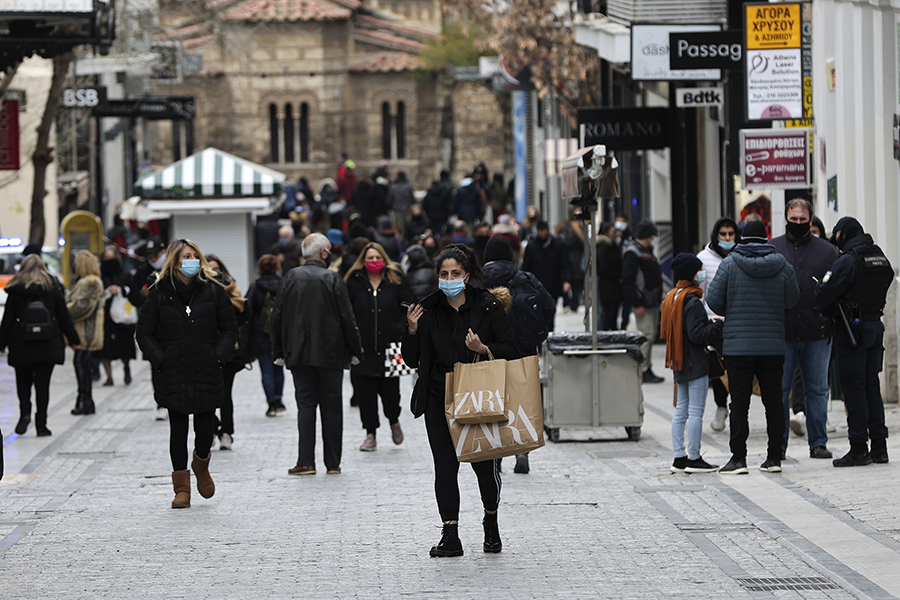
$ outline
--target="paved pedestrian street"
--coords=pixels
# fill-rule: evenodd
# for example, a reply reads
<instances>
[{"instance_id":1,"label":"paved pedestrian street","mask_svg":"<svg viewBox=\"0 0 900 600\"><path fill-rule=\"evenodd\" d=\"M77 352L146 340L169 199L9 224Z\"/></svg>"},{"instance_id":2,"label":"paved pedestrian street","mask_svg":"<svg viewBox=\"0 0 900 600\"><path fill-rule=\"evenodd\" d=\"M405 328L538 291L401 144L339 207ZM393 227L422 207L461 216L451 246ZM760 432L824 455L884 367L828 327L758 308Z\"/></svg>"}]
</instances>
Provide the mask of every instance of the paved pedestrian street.
<instances>
[{"instance_id":1,"label":"paved pedestrian street","mask_svg":"<svg viewBox=\"0 0 900 600\"><path fill-rule=\"evenodd\" d=\"M765 435L761 402L753 400L748 476L671 474L672 373L661 369L664 346L656 345L657 373L666 374L667 383L645 386L645 421L640 442L626 441L624 429L563 432L562 441L531 453L531 474L512 474L513 459L504 460L499 526L505 547L500 555L483 554L480 504L474 475L466 464L461 467L463 557L435 559L427 551L440 538L440 523L433 495L431 458L422 420L414 420L406 408L412 383L403 381L405 443L394 447L384 421L376 453L357 451L365 436L356 409L349 406L349 377L345 377L343 474L326 476L319 446L317 475L295 478L286 474L297 458L296 407L288 400L288 412L269 419L257 369L240 373L235 382L236 429L233 451L214 450L210 468L217 485L215 497L204 501L194 489L190 510L172 510L171 466L168 455L168 422L156 422L148 364L136 361L133 384L124 387L119 363L114 387L94 386L97 415L74 418L75 381L71 361L56 369L51 389L50 438L35 438L33 424L23 436L12 434L18 415L13 373L0 355L0 426L5 434L6 473L0 491L0 597L24 599L239 598L582 598L658 599L663 598L896 598L900 592L900 447L891 448L895 463L836 470L828 460L809 459L806 441L792 435L783 474L762 473L755 468L764 459ZM707 460L721 465L728 460L728 431L716 434L707 426L716 408L709 394L702 449ZM828 444L837 457L848 450L843 404L833 401L829 420L839 428ZM581 315L559 315L563 329L579 331ZM900 415L895 404L888 409L889 428L900 431ZM285 400L294 392L287 381Z\"/></svg>"}]
</instances>

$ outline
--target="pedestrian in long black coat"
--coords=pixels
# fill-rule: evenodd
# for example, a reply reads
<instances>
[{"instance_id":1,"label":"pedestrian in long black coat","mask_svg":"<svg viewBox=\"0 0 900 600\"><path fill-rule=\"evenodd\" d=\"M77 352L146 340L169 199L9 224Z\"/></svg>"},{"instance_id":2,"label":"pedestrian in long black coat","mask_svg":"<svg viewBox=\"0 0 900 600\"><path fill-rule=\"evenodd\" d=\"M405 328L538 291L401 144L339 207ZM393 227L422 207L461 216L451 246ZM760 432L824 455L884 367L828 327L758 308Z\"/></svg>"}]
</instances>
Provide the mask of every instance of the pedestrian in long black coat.
<instances>
[{"instance_id":1,"label":"pedestrian in long black coat","mask_svg":"<svg viewBox=\"0 0 900 600\"><path fill-rule=\"evenodd\" d=\"M194 449L192 465L200 494L205 498L213 497L215 487L208 470L212 440L216 430L215 410L222 405L224 393L223 367L232 357L238 332L236 316L227 293L196 244L183 238L169 245L166 261L150 291L142 308L137 329L137 341L152 365L155 398L158 404L168 410L170 426L170 454L173 466L174 508L190 508L190 473L187 469L187 443L189 415L194 414Z\"/></svg>"},{"instance_id":2,"label":"pedestrian in long black coat","mask_svg":"<svg viewBox=\"0 0 900 600\"><path fill-rule=\"evenodd\" d=\"M406 251L409 262L409 267L405 278L405 282L413 302L417 302L437 290L438 278L435 268L429 258L428 252L424 246L412 245Z\"/></svg>"},{"instance_id":3,"label":"pedestrian in long black coat","mask_svg":"<svg viewBox=\"0 0 900 600\"><path fill-rule=\"evenodd\" d=\"M15 369L17 393L20 406L20 417L15 430L20 436L25 433L31 420L31 387L35 388L36 413L35 420L37 436L49 436L52 432L46 426L50 379L55 365L65 363L65 336L72 345L78 345L80 340L66 307L64 296L38 254L31 254L24 259L17 274L9 281L5 289L8 296L2 321L0 325L0 353L9 347L8 364ZM50 316L52 327L49 339L36 341L26 340L23 331L25 311L29 304L36 300L43 302Z\"/></svg>"},{"instance_id":4,"label":"pedestrian in long black coat","mask_svg":"<svg viewBox=\"0 0 900 600\"><path fill-rule=\"evenodd\" d=\"M136 324L120 324L113 319L110 308L114 299L119 293L128 298L133 283L131 274L123 269L117 249L113 246L107 246L102 254L100 269L104 287L107 294L105 309L104 336L104 344L100 354L101 359L107 378L103 386L110 386L114 385L112 374L112 360L123 360L124 383L128 386L132 382L129 361L136 358L135 339Z\"/></svg>"},{"instance_id":5,"label":"pedestrian in long black coat","mask_svg":"<svg viewBox=\"0 0 900 600\"><path fill-rule=\"evenodd\" d=\"M549 227L545 221L538 222L536 236L527 244L523 259L522 270L533 273L541 282L556 302L561 295L571 289L569 270L568 252L562 242L550 234Z\"/></svg>"}]
</instances>

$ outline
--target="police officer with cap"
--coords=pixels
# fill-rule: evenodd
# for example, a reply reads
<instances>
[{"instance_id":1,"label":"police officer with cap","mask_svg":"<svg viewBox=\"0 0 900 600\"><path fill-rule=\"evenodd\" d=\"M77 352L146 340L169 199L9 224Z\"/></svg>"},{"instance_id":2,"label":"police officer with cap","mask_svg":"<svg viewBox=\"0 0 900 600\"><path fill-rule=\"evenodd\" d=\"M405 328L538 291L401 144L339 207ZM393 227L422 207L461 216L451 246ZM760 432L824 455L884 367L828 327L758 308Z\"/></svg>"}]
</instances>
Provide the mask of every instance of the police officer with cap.
<instances>
[{"instance_id":1,"label":"police officer with cap","mask_svg":"<svg viewBox=\"0 0 900 600\"><path fill-rule=\"evenodd\" d=\"M848 434L851 447L846 455L833 461L835 467L863 466L873 463L888 463L887 440L888 432L885 422L883 401L880 389L879 374L883 365L884 350L883 346L884 326L881 320L888 290L894 278L894 270L882 251L854 217L843 217L835 225L831 241L843 252L817 286L815 296L817 304L824 310L830 309L835 319L835 352L839 367L841 387L848 416ZM871 439L871 453L867 446Z\"/></svg>"}]
</instances>

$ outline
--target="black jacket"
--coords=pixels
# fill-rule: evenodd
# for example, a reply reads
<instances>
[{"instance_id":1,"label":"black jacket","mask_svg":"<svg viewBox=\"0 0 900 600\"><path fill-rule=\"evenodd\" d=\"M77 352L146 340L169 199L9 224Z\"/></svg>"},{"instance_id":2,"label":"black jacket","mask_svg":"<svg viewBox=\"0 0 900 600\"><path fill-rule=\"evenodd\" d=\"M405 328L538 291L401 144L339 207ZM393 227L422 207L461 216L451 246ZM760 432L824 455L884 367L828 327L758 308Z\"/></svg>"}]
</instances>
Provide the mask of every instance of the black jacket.
<instances>
[{"instance_id":1,"label":"black jacket","mask_svg":"<svg viewBox=\"0 0 900 600\"><path fill-rule=\"evenodd\" d=\"M691 295L685 301L683 313L683 346L684 350L683 369L673 371L675 383L685 383L709 374L709 363L705 349L709 344L722 341L722 321L713 322L709 318L701 299L695 295Z\"/></svg>"},{"instance_id":2,"label":"black jacket","mask_svg":"<svg viewBox=\"0 0 900 600\"><path fill-rule=\"evenodd\" d=\"M840 256L830 267L830 274L827 278L820 281L815 292L815 303L824 310L830 309L833 305L841 301L843 297L856 283L862 274L862 268L858 259L850 252L855 248L874 245L874 241L870 234L860 233L847 240L843 247L843 252ZM884 301L880 297L877 301Z\"/></svg>"},{"instance_id":3,"label":"black jacket","mask_svg":"<svg viewBox=\"0 0 900 600\"><path fill-rule=\"evenodd\" d=\"M597 245L597 259L598 287L600 303L606 305L620 303L623 297L622 274L622 256L620 246L612 239L604 235L599 235Z\"/></svg>"},{"instance_id":4,"label":"black jacket","mask_svg":"<svg viewBox=\"0 0 900 600\"><path fill-rule=\"evenodd\" d=\"M436 270L427 255L427 251L422 246L412 246L407 251L410 263L406 276L404 280L412 302L417 302L437 290L438 278Z\"/></svg>"},{"instance_id":5,"label":"black jacket","mask_svg":"<svg viewBox=\"0 0 900 600\"><path fill-rule=\"evenodd\" d=\"M433 229L435 234L439 236L443 234L443 228L452 213L454 208L453 193L453 186L450 181L445 180L434 182L427 192L422 204L425 212L429 219L431 228Z\"/></svg>"},{"instance_id":6,"label":"black jacket","mask_svg":"<svg viewBox=\"0 0 900 600\"><path fill-rule=\"evenodd\" d=\"M281 288L276 300L271 319L272 359L284 358L285 364L289 369L305 366L338 369L350 368L351 357L364 358L358 329L344 281L337 272L329 271L320 260L309 260L302 266L292 270L283 277Z\"/></svg>"},{"instance_id":7,"label":"black jacket","mask_svg":"<svg viewBox=\"0 0 900 600\"><path fill-rule=\"evenodd\" d=\"M262 354L271 354L272 347L269 334L262 332L260 321L264 306L267 291L277 298L281 282L281 277L273 274L266 274L258 278L248 289L246 296L251 309L251 331L252 335L251 344L251 352L255 356Z\"/></svg>"},{"instance_id":8,"label":"black jacket","mask_svg":"<svg viewBox=\"0 0 900 600\"><path fill-rule=\"evenodd\" d=\"M483 281L477 285L484 289L488 290L498 287L508 288L512 296L514 290L509 285L519 270L513 262L502 260L488 262L483 268ZM539 280L531 273L523 271L524 275L528 277L531 284L540 294L542 302L542 314L547 327L546 331L552 331L554 327L556 304L553 298ZM534 355L537 349L520 347L520 351L525 355ZM517 339L520 332L514 327ZM511 306L507 311L511 310Z\"/></svg>"},{"instance_id":9,"label":"black jacket","mask_svg":"<svg viewBox=\"0 0 900 600\"><path fill-rule=\"evenodd\" d=\"M174 285L169 278L164 278L151 288L141 311L137 328L137 342L152 365L155 399L159 405L184 414L208 413L222 406L224 396L223 367L233 357L238 328L234 309L224 288L213 282L202 281L195 277L185 287L179 280ZM178 294L186 288L192 296L189 316L186 310L187 304Z\"/></svg>"},{"instance_id":10,"label":"black jacket","mask_svg":"<svg viewBox=\"0 0 900 600\"><path fill-rule=\"evenodd\" d=\"M442 292L438 291L423 299L421 303L426 312L420 317L418 331L414 336L404 331L402 338L402 354L407 365L417 365L419 377L412 392L410 408L416 418L424 414L428 401L428 394L431 371L435 361L432 345L437 340L432 340L431 329L431 315L439 302L447 303L446 298ZM471 328L489 348L494 357L509 360L519 358L520 354L511 323L505 311L494 297L486 291L467 285L465 292L469 301L473 302Z\"/></svg>"},{"instance_id":11,"label":"black jacket","mask_svg":"<svg viewBox=\"0 0 900 600\"><path fill-rule=\"evenodd\" d=\"M553 236L548 236L547 240L542 242L539 238L535 237L528 242L525 251L522 266L522 270L533 273L544 286L553 298L557 298L563 294L563 283L570 282L568 252L561 241Z\"/></svg>"},{"instance_id":12,"label":"black jacket","mask_svg":"<svg viewBox=\"0 0 900 600\"><path fill-rule=\"evenodd\" d=\"M831 335L830 321L821 311L815 301L815 293L817 282L822 280L832 264L837 258L837 250L835 246L817 236L810 234L798 240L786 234L772 239L769 243L793 265L800 292L799 301L795 306L787 310L785 316L785 340L790 341L813 341L825 339Z\"/></svg>"},{"instance_id":13,"label":"black jacket","mask_svg":"<svg viewBox=\"0 0 900 600\"><path fill-rule=\"evenodd\" d=\"M2 322L0 322L0 350L9 347L8 365L15 368L44 363L63 364L65 357L65 341L63 334L75 345L80 344L80 340L67 309L65 299L58 286L54 285L49 290L31 285L26 288L18 284L4 288L8 295ZM35 300L43 301L54 323L52 339L44 341L23 341L18 321L23 315L28 304Z\"/></svg>"},{"instance_id":14,"label":"black jacket","mask_svg":"<svg viewBox=\"0 0 900 600\"><path fill-rule=\"evenodd\" d=\"M383 377L385 370L385 350L390 342L400 342L402 333L406 326L405 316L407 311L401 307L401 302L409 300L407 290L403 284L393 284L384 276L375 295L366 270L360 269L353 273L347 283L347 289L361 339L364 357L360 364L350 367L354 374L372 377Z\"/></svg>"},{"instance_id":15,"label":"black jacket","mask_svg":"<svg viewBox=\"0 0 900 600\"><path fill-rule=\"evenodd\" d=\"M622 277L624 298L634 307L646 307L650 308L660 306L662 299L662 273L660 263L652 251L645 248L632 238L623 244L622 255Z\"/></svg>"}]
</instances>

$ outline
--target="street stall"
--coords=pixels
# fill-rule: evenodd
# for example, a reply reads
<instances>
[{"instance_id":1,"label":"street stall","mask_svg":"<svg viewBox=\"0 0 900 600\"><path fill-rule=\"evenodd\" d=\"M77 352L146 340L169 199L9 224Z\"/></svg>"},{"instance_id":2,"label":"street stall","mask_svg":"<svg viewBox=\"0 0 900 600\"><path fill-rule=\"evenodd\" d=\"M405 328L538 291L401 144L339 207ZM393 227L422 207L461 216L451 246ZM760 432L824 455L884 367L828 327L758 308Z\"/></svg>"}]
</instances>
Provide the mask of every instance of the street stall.
<instances>
[{"instance_id":1,"label":"street stall","mask_svg":"<svg viewBox=\"0 0 900 600\"><path fill-rule=\"evenodd\" d=\"M642 356L640 346L647 339L639 332L598 332L599 316L598 312L596 248L599 217L597 213L600 182L607 159L605 147L597 144L580 150L563 163L562 176L563 194L573 206L580 208L585 227L585 332L552 333L544 344L542 362L542 382L544 394L544 425L549 439L555 442L560 440L560 429L610 427L624 427L629 440L639 440L643 418L643 403L641 369Z\"/></svg>"},{"instance_id":2,"label":"street stall","mask_svg":"<svg viewBox=\"0 0 900 600\"><path fill-rule=\"evenodd\" d=\"M205 254L212 253L218 255L226 265L242 291L246 290L255 278L254 217L270 214L280 202L285 175L214 148L208 148L144 177L135 184L134 193L141 198L141 203L148 211L170 214L170 238L175 239L186 238L196 242Z\"/></svg>"}]
</instances>

